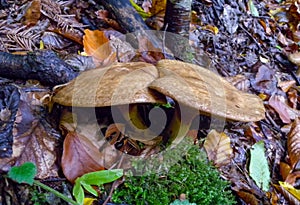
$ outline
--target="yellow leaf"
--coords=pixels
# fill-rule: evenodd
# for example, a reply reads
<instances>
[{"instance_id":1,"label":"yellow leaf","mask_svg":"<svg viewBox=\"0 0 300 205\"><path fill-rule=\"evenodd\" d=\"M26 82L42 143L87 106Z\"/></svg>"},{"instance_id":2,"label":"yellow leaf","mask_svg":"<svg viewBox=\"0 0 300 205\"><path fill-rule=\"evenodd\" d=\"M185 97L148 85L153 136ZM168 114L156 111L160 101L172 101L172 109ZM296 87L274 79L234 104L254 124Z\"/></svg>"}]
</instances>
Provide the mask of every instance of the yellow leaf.
<instances>
[{"instance_id":1,"label":"yellow leaf","mask_svg":"<svg viewBox=\"0 0 300 205\"><path fill-rule=\"evenodd\" d=\"M280 186L286 190L299 200L300 200L300 190L294 188L293 186L286 182L279 181Z\"/></svg>"},{"instance_id":2,"label":"yellow leaf","mask_svg":"<svg viewBox=\"0 0 300 205\"><path fill-rule=\"evenodd\" d=\"M83 205L93 205L93 202L97 200L94 198L84 198L84 200Z\"/></svg>"}]
</instances>

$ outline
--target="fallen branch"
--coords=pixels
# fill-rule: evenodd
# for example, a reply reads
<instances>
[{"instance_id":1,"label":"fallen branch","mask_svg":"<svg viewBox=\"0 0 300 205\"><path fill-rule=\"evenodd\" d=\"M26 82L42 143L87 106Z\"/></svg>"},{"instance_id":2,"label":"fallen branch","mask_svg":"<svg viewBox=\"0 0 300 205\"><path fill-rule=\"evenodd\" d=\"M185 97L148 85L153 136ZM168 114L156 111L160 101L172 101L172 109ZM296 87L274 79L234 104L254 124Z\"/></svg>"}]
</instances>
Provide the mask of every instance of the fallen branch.
<instances>
[{"instance_id":1,"label":"fallen branch","mask_svg":"<svg viewBox=\"0 0 300 205\"><path fill-rule=\"evenodd\" d=\"M45 85L51 85L51 86L68 82L77 76L78 72L73 69L73 67L68 64L58 57L53 51L47 50L38 50L36 51L27 53L27 55L15 55L8 53L4 52L0 52L0 76L3 77L13 79L21 79L25 80L30 79L34 79L39 81Z\"/></svg>"}]
</instances>

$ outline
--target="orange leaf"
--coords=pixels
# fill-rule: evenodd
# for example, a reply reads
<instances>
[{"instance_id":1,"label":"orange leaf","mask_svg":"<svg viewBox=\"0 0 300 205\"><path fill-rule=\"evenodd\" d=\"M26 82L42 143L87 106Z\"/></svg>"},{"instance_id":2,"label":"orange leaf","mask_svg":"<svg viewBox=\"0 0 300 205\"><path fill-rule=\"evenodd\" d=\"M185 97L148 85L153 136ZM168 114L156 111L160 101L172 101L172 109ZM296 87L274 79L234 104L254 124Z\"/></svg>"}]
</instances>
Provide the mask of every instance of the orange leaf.
<instances>
[{"instance_id":1,"label":"orange leaf","mask_svg":"<svg viewBox=\"0 0 300 205\"><path fill-rule=\"evenodd\" d=\"M287 140L287 145L288 153L290 160L290 165L293 169L298 162L300 158L300 123L298 118L296 118L292 125L292 127L288 135Z\"/></svg>"},{"instance_id":2,"label":"orange leaf","mask_svg":"<svg viewBox=\"0 0 300 205\"><path fill-rule=\"evenodd\" d=\"M219 133L215 130L211 130L208 134L206 139L204 143L204 147L207 153L209 160L213 161L216 167L220 167L229 163L230 163L232 153L232 149L230 145L230 138L224 133Z\"/></svg>"},{"instance_id":3,"label":"orange leaf","mask_svg":"<svg viewBox=\"0 0 300 205\"><path fill-rule=\"evenodd\" d=\"M66 177L69 181L74 182L76 178L82 176L83 174L95 171L103 170L105 168L99 162L102 157L102 155L97 148L93 145L91 141L82 135L78 134L74 132L69 132L66 137L64 143L64 148L62 158L62 166L63 172Z\"/></svg>"},{"instance_id":4,"label":"orange leaf","mask_svg":"<svg viewBox=\"0 0 300 205\"><path fill-rule=\"evenodd\" d=\"M83 38L83 43L85 52L90 56L92 56L96 61L103 62L103 61L111 56L112 52L109 42L108 38L105 35L103 31L97 30L92 31L87 29L83 31L85 34Z\"/></svg>"},{"instance_id":5,"label":"orange leaf","mask_svg":"<svg viewBox=\"0 0 300 205\"><path fill-rule=\"evenodd\" d=\"M41 15L41 4L40 0L33 0L31 3L31 4L27 10L26 9L25 18L25 25L29 26L34 25L37 23Z\"/></svg>"}]
</instances>

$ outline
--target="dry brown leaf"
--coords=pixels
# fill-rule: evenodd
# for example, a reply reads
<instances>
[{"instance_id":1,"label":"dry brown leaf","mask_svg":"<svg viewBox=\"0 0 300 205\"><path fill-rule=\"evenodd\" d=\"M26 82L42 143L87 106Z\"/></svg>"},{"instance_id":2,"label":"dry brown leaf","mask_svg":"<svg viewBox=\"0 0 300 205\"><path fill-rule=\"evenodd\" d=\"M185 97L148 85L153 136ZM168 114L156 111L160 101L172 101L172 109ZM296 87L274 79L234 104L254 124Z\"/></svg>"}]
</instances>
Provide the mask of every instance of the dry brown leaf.
<instances>
[{"instance_id":1,"label":"dry brown leaf","mask_svg":"<svg viewBox=\"0 0 300 205\"><path fill-rule=\"evenodd\" d=\"M206 139L204 143L204 147L208 156L208 159L214 163L216 167L220 167L229 163L231 159L232 155L232 149L230 145L230 138L224 133L219 133L215 130L211 130L208 134Z\"/></svg>"},{"instance_id":2,"label":"dry brown leaf","mask_svg":"<svg viewBox=\"0 0 300 205\"><path fill-rule=\"evenodd\" d=\"M290 116L289 110L287 104L286 104L284 99L283 96L278 96L280 95L273 94L270 98L268 102L269 102L269 104L278 114L283 123L290 123L293 116Z\"/></svg>"},{"instance_id":3,"label":"dry brown leaf","mask_svg":"<svg viewBox=\"0 0 300 205\"><path fill-rule=\"evenodd\" d=\"M36 25L41 15L41 4L40 0L34 0L29 4L31 4L27 10L26 11L25 16L25 20L24 24L28 26L31 26Z\"/></svg>"},{"instance_id":4,"label":"dry brown leaf","mask_svg":"<svg viewBox=\"0 0 300 205\"><path fill-rule=\"evenodd\" d=\"M258 200L255 196L255 195L249 192L243 191L238 191L237 194L245 203L246 201L246 204L253 205L258 205L260 204Z\"/></svg>"},{"instance_id":5,"label":"dry brown leaf","mask_svg":"<svg viewBox=\"0 0 300 205\"><path fill-rule=\"evenodd\" d=\"M83 41L84 49L86 54L93 57L93 59L97 62L102 62L107 59L111 57L112 53L108 38L105 35L104 31L96 30L92 31L87 29L84 30L85 36L84 34Z\"/></svg>"},{"instance_id":6,"label":"dry brown leaf","mask_svg":"<svg viewBox=\"0 0 300 205\"><path fill-rule=\"evenodd\" d=\"M296 118L292 125L292 127L288 135L287 140L287 145L288 153L290 161L290 165L293 169L294 167L300 159L300 123L298 118Z\"/></svg>"},{"instance_id":7,"label":"dry brown leaf","mask_svg":"<svg viewBox=\"0 0 300 205\"><path fill-rule=\"evenodd\" d=\"M248 123L250 124L246 125L245 130L244 132L246 137L252 138L256 141L254 142L258 142L264 138L263 132L261 131L260 127L257 123L253 122L255 123Z\"/></svg>"},{"instance_id":8,"label":"dry brown leaf","mask_svg":"<svg viewBox=\"0 0 300 205\"><path fill-rule=\"evenodd\" d=\"M285 181L285 180L291 171L291 169L290 165L286 164L288 163L280 162L280 173L282 177L283 180Z\"/></svg>"},{"instance_id":9,"label":"dry brown leaf","mask_svg":"<svg viewBox=\"0 0 300 205\"><path fill-rule=\"evenodd\" d=\"M82 176L83 174L95 171L103 170L104 166L100 163L100 159L104 157L102 155L89 139L82 135L78 134L74 132L69 132L66 137L64 143L63 153L62 158L62 168L63 172L66 177L70 182L74 182L76 178Z\"/></svg>"}]
</instances>

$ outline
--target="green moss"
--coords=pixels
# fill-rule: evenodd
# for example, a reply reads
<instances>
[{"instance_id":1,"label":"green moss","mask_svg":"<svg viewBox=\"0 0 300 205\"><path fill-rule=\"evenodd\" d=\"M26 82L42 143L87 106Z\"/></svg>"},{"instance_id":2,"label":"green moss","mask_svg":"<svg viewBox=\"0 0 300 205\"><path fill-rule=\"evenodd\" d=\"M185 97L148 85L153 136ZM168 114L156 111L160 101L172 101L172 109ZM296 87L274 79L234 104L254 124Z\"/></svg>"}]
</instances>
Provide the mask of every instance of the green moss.
<instances>
[{"instance_id":1,"label":"green moss","mask_svg":"<svg viewBox=\"0 0 300 205\"><path fill-rule=\"evenodd\" d=\"M114 193L112 197L113 202L117 203L121 203L141 205L168 205L178 198L181 193L185 194L189 202L204 205L218 204L222 205L227 204L225 205L235 204L234 197L231 192L229 183L221 179L217 170L211 165L207 163L206 159L196 146L191 146L188 150L181 155L181 160L179 160L170 166L167 171L164 169L159 170L159 174L151 172L147 172L147 174L140 176L127 176L127 177L123 185L118 188ZM177 156L175 153L173 157ZM168 156L169 152L165 155Z\"/></svg>"}]
</instances>

